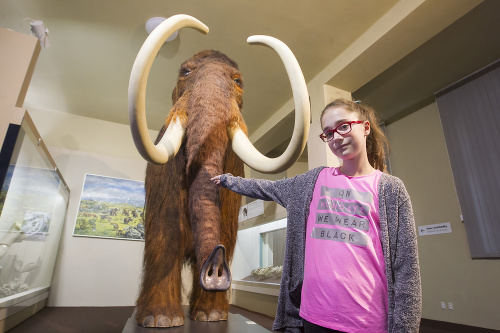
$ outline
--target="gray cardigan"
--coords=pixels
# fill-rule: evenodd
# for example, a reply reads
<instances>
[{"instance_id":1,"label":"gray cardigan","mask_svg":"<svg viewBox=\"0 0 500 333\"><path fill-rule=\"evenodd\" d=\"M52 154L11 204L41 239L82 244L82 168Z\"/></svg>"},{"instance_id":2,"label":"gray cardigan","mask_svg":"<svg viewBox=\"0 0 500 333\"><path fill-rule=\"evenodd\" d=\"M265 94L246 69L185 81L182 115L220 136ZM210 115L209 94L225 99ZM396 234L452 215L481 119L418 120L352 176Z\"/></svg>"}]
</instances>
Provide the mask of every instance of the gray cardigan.
<instances>
[{"instance_id":1,"label":"gray cardigan","mask_svg":"<svg viewBox=\"0 0 500 333\"><path fill-rule=\"evenodd\" d=\"M415 225L409 196L401 180L396 177L383 173L379 183L379 209L382 247L384 256L388 290L388 332L418 332L421 312L421 288ZM249 197L276 202L287 209L287 229L283 270L279 294L277 313L272 330L291 332L302 332L302 320L299 314L304 267L306 225L314 187L322 166L292 178L274 181L241 178L226 174L221 176L221 185L233 191Z\"/></svg>"}]
</instances>

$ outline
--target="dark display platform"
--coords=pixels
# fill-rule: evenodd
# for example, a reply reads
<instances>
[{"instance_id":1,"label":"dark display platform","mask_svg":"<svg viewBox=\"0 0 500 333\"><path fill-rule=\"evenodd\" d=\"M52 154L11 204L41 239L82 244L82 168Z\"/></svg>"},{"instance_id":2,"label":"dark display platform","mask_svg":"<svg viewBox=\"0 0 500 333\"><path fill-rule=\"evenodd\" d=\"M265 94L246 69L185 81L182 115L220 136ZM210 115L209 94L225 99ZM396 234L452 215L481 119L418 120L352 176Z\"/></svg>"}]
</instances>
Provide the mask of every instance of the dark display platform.
<instances>
[{"instance_id":1,"label":"dark display platform","mask_svg":"<svg viewBox=\"0 0 500 333\"><path fill-rule=\"evenodd\" d=\"M247 318L239 314L228 313L228 321L212 322L202 322L190 320L187 315L188 313L188 306L184 306L184 312L186 317L184 325L179 327L165 328L145 328L136 324L135 319L135 310L134 312L127 322L122 333L156 333L160 332L165 333L244 333L269 333L270 331L256 324Z\"/></svg>"}]
</instances>

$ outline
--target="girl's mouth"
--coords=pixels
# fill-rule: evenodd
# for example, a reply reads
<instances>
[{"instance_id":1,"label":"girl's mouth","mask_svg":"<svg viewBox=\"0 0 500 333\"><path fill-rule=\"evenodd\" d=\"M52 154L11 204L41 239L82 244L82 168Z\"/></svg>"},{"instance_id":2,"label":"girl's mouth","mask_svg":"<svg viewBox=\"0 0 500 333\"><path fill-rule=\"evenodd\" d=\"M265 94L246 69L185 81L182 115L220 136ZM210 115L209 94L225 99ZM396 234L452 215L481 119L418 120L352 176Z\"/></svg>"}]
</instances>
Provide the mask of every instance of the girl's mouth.
<instances>
[{"instance_id":1,"label":"girl's mouth","mask_svg":"<svg viewBox=\"0 0 500 333\"><path fill-rule=\"evenodd\" d=\"M347 147L349 145L347 144L343 144L341 145L333 148L336 150L341 150Z\"/></svg>"}]
</instances>

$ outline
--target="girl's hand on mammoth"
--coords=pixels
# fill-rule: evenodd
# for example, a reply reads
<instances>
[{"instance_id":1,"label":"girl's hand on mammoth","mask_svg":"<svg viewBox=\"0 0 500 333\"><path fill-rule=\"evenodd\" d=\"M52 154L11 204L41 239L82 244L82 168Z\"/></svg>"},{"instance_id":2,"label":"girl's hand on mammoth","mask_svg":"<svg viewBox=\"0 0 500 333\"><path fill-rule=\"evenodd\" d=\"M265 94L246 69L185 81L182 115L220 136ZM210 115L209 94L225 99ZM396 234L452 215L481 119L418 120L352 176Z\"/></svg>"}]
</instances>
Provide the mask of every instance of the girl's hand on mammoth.
<instances>
[{"instance_id":1,"label":"girl's hand on mammoth","mask_svg":"<svg viewBox=\"0 0 500 333\"><path fill-rule=\"evenodd\" d=\"M216 176L210 179L212 181L213 181L216 186L221 187L220 180L221 175L217 175L219 176Z\"/></svg>"}]
</instances>

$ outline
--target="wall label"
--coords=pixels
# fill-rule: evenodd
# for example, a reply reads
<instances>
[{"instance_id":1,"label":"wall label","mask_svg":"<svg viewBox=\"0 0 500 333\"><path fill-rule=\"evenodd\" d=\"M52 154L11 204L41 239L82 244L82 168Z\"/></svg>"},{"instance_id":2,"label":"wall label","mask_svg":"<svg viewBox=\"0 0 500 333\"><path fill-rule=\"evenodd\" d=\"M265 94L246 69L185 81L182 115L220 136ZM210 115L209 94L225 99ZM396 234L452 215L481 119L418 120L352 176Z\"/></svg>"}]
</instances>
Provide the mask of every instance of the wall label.
<instances>
[{"instance_id":1,"label":"wall label","mask_svg":"<svg viewBox=\"0 0 500 333\"><path fill-rule=\"evenodd\" d=\"M251 218L253 218L264 214L264 201L261 200L257 200L241 207L239 211L238 221L241 222Z\"/></svg>"},{"instance_id":2,"label":"wall label","mask_svg":"<svg viewBox=\"0 0 500 333\"><path fill-rule=\"evenodd\" d=\"M435 224L432 225L418 226L419 235L422 236L434 235L436 234L451 233L452 231L450 222L445 223Z\"/></svg>"}]
</instances>

